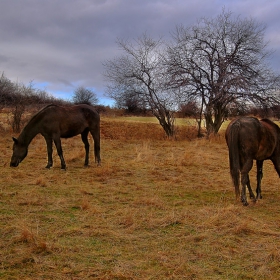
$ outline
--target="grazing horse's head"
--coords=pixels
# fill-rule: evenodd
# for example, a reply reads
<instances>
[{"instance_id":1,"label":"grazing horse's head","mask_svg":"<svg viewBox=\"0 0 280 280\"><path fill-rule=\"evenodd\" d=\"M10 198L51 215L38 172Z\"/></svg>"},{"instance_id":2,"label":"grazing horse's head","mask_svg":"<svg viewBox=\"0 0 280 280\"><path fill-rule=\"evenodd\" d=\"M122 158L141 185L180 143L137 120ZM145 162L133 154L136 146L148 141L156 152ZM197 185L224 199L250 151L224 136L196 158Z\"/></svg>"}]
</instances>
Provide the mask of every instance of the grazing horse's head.
<instances>
[{"instance_id":1,"label":"grazing horse's head","mask_svg":"<svg viewBox=\"0 0 280 280\"><path fill-rule=\"evenodd\" d=\"M17 167L22 160L27 156L28 150L26 145L22 145L17 139L13 137L14 144L13 145L13 153L11 159L10 166L13 167Z\"/></svg>"}]
</instances>

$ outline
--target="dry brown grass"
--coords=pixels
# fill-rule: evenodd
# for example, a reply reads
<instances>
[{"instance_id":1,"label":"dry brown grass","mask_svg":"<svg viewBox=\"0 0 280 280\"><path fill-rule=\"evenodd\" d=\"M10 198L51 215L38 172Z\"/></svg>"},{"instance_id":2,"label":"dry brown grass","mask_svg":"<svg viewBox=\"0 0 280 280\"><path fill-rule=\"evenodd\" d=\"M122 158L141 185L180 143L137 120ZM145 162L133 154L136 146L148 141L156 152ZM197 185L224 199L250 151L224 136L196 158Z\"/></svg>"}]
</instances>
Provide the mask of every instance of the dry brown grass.
<instances>
[{"instance_id":1,"label":"dry brown grass","mask_svg":"<svg viewBox=\"0 0 280 280\"><path fill-rule=\"evenodd\" d=\"M80 136L63 141L64 153L68 167L67 171L61 171L58 157L54 155L54 167L50 170L46 170L46 147L42 137L38 137L31 143L28 156L18 168L9 168L12 142L10 133L2 133L0 166L2 179L0 183L0 279L6 279L273 279L279 279L280 243L279 216L280 210L279 179L270 161L264 163L263 200L244 208L240 202L235 202L233 189L229 174L227 150L223 135L208 139L196 139L190 135L191 140L182 140L187 131L193 131L190 127L181 127L177 137L178 141L165 139L160 127L155 124L130 122L124 120L104 119L102 123L102 167L96 167L91 154L91 167L83 168L84 153ZM255 184L255 168L251 173L252 184Z\"/></svg>"}]
</instances>

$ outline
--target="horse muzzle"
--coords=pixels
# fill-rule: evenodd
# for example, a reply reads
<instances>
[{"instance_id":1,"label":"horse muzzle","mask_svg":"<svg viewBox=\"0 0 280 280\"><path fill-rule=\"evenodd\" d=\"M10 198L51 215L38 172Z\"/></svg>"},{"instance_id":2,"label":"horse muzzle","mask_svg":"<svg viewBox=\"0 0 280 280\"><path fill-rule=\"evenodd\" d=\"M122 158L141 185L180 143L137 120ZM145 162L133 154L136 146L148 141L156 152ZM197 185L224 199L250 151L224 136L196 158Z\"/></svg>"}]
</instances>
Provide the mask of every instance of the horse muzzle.
<instances>
[{"instance_id":1,"label":"horse muzzle","mask_svg":"<svg viewBox=\"0 0 280 280\"><path fill-rule=\"evenodd\" d=\"M10 163L10 167L17 167L19 164L19 160L15 161L11 161Z\"/></svg>"}]
</instances>

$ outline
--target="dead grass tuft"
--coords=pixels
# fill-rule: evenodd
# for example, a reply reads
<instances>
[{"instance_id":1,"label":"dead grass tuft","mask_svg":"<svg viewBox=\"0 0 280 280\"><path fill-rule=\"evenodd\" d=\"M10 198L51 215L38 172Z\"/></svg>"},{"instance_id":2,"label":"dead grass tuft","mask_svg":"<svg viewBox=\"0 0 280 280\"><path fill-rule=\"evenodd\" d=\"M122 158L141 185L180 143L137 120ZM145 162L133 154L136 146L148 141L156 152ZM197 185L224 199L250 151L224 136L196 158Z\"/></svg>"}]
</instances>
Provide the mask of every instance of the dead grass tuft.
<instances>
[{"instance_id":1,"label":"dead grass tuft","mask_svg":"<svg viewBox=\"0 0 280 280\"><path fill-rule=\"evenodd\" d=\"M197 166L197 164L194 159L194 155L192 154L188 151L186 152L185 152L180 161L180 165L183 166L187 167L190 166Z\"/></svg>"},{"instance_id":2,"label":"dead grass tuft","mask_svg":"<svg viewBox=\"0 0 280 280\"><path fill-rule=\"evenodd\" d=\"M135 205L139 205L151 207L160 209L164 209L164 202L158 197L145 197L137 199L134 202Z\"/></svg>"},{"instance_id":3,"label":"dead grass tuft","mask_svg":"<svg viewBox=\"0 0 280 280\"><path fill-rule=\"evenodd\" d=\"M84 195L93 195L93 193L91 192L86 191L88 190L81 189L80 192Z\"/></svg>"},{"instance_id":4,"label":"dead grass tuft","mask_svg":"<svg viewBox=\"0 0 280 280\"><path fill-rule=\"evenodd\" d=\"M97 180L101 182L105 182L107 180L116 172L115 168L111 166L110 162L105 162L107 163L103 163L101 166L94 169L94 175L95 175Z\"/></svg>"},{"instance_id":5,"label":"dead grass tuft","mask_svg":"<svg viewBox=\"0 0 280 280\"><path fill-rule=\"evenodd\" d=\"M223 130L222 132L221 132L217 134L213 134L209 135L208 139L210 143L223 144L224 144L225 140L225 134Z\"/></svg>"},{"instance_id":6,"label":"dead grass tuft","mask_svg":"<svg viewBox=\"0 0 280 280\"><path fill-rule=\"evenodd\" d=\"M41 177L37 178L35 184L41 187L47 187L48 184L47 183L44 177L40 176Z\"/></svg>"},{"instance_id":7,"label":"dead grass tuft","mask_svg":"<svg viewBox=\"0 0 280 280\"><path fill-rule=\"evenodd\" d=\"M143 141L141 145L137 145L135 151L136 149L136 157L135 161L139 162L144 161L153 161L154 159L154 155L150 147L150 141Z\"/></svg>"},{"instance_id":8,"label":"dead grass tuft","mask_svg":"<svg viewBox=\"0 0 280 280\"><path fill-rule=\"evenodd\" d=\"M186 126L181 125L179 126L177 126L176 129L175 139L178 140L192 140L197 139L197 127L196 127L192 125L184 125Z\"/></svg>"},{"instance_id":9,"label":"dead grass tuft","mask_svg":"<svg viewBox=\"0 0 280 280\"><path fill-rule=\"evenodd\" d=\"M134 222L134 219L132 215L126 215L126 216L121 218L119 222L119 226L120 225L125 228L129 228L129 227L133 226Z\"/></svg>"},{"instance_id":10,"label":"dead grass tuft","mask_svg":"<svg viewBox=\"0 0 280 280\"><path fill-rule=\"evenodd\" d=\"M35 241L35 237L33 232L26 227L24 227L20 229L20 231L19 236L15 238L15 241L16 243L21 242L34 243Z\"/></svg>"},{"instance_id":11,"label":"dead grass tuft","mask_svg":"<svg viewBox=\"0 0 280 280\"><path fill-rule=\"evenodd\" d=\"M20 226L17 231L18 231L17 235L13 238L13 243L16 244L24 243L29 245L29 247L33 250L30 252L38 254L47 253L51 253L51 251L46 242L46 241L39 237L37 233L36 233L30 228L26 226Z\"/></svg>"},{"instance_id":12,"label":"dead grass tuft","mask_svg":"<svg viewBox=\"0 0 280 280\"><path fill-rule=\"evenodd\" d=\"M268 253L270 254L267 255L266 261L269 262L278 262L279 264L280 260L280 253L278 248L272 248L272 251Z\"/></svg>"},{"instance_id":13,"label":"dead grass tuft","mask_svg":"<svg viewBox=\"0 0 280 280\"><path fill-rule=\"evenodd\" d=\"M235 235L242 236L248 236L254 234L255 232L247 223L243 222L242 222L236 226L233 230L233 232Z\"/></svg>"},{"instance_id":14,"label":"dead grass tuft","mask_svg":"<svg viewBox=\"0 0 280 280\"><path fill-rule=\"evenodd\" d=\"M87 200L89 199L83 198L81 205L81 209L85 211L90 209L91 207L91 205L89 201Z\"/></svg>"}]
</instances>

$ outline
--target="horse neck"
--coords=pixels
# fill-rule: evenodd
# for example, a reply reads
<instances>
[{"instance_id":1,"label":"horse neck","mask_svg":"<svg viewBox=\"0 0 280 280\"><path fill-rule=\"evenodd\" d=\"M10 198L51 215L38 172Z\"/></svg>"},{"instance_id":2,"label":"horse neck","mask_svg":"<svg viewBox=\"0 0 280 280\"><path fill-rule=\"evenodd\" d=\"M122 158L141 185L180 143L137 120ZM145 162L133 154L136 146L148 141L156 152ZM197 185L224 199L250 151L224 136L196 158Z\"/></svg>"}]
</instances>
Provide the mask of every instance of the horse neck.
<instances>
[{"instance_id":1,"label":"horse neck","mask_svg":"<svg viewBox=\"0 0 280 280\"><path fill-rule=\"evenodd\" d=\"M24 128L18 138L19 141L23 144L27 146L29 145L32 140L39 132L36 125L35 125L31 122L29 122Z\"/></svg>"}]
</instances>

